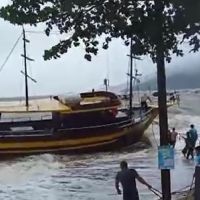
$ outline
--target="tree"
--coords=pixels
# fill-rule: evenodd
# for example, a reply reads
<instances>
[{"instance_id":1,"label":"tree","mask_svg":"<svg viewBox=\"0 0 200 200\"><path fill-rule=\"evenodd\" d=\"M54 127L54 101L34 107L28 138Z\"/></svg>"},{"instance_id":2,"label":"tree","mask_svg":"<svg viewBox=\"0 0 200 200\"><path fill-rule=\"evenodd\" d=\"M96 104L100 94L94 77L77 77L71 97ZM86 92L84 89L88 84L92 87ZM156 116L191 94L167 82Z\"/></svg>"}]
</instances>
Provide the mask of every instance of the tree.
<instances>
[{"instance_id":1,"label":"tree","mask_svg":"<svg viewBox=\"0 0 200 200\"><path fill-rule=\"evenodd\" d=\"M99 48L107 49L113 38L119 38L123 39L126 45L130 45L130 38L133 42L132 49L133 54L138 56L145 55L150 55L153 62L157 62L157 73L159 114L160 134L160 144L163 145L167 144L167 137L168 125L166 101L166 89L165 66L165 61L170 62L172 53L178 56L183 56L183 50L181 49L183 42L188 42L191 47L191 51L195 52L199 50L200 44L199 36L200 32L200 17L199 13L200 7L200 0L133 0L23 0L13 0L10 5L1 8L0 12L0 16L14 24L21 25L28 24L36 26L39 23L45 23L46 27L45 31L48 36L53 28L57 28L62 35L66 35L64 39L50 49L44 51L44 60L58 58L72 47L76 47L82 44L85 46L85 58L90 61L92 55L97 55ZM171 199L170 190L170 170L161 170L163 198L165 200ZM100 37L104 37L104 42L100 44Z\"/></svg>"}]
</instances>

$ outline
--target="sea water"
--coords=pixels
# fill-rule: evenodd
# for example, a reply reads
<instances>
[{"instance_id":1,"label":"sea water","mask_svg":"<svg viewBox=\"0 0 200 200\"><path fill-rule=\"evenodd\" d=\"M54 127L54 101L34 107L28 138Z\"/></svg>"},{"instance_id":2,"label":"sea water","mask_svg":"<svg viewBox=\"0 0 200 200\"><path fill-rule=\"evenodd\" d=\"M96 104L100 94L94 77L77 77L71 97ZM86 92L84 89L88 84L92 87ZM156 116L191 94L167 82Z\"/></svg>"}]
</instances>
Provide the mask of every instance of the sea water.
<instances>
[{"instance_id":1,"label":"sea water","mask_svg":"<svg viewBox=\"0 0 200 200\"><path fill-rule=\"evenodd\" d=\"M114 179L116 174L119 169L119 164L121 160L126 160L131 168L135 168L144 179L156 189L161 190L160 171L158 168L157 151L157 146L159 143L159 131L157 123L153 123L144 134L151 142L151 146L145 144L141 142L129 148L113 152L91 154L75 155L71 156L65 155L60 156L58 155L45 154L36 156L31 156L0 162L0 199L7 200L30 200L34 199L41 200L116 200L123 198L115 192ZM183 91L181 94L181 102L180 107L174 106L169 109L169 128L175 127L179 133L184 134L188 130L191 123L195 125L200 134L200 109L199 104L200 94L193 91ZM172 191L179 190L191 184L195 164L193 160L186 160L182 155L181 151L184 146L184 140L182 139L177 141L175 149L175 169L171 170L171 179ZM158 199L156 195L149 191L147 187L137 182L140 198L145 200L154 199Z\"/></svg>"}]
</instances>

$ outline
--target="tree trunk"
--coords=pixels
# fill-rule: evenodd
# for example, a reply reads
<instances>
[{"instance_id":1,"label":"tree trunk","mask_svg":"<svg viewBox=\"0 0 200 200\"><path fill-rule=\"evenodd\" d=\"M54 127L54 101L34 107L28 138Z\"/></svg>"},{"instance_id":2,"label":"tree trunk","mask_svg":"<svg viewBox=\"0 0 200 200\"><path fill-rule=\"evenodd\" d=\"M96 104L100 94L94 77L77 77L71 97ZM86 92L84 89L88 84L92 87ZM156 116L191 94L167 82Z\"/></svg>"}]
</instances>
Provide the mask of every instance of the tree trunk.
<instances>
[{"instance_id":1,"label":"tree trunk","mask_svg":"<svg viewBox=\"0 0 200 200\"><path fill-rule=\"evenodd\" d=\"M168 118L167 114L166 95L166 81L165 70L164 57L162 56L157 58L157 78L158 96L159 116L159 120L160 140L160 144L161 146L169 144L168 143ZM161 182L162 188L163 200L171 200L171 195L170 170L164 169L166 170L161 170Z\"/></svg>"},{"instance_id":2,"label":"tree trunk","mask_svg":"<svg viewBox=\"0 0 200 200\"><path fill-rule=\"evenodd\" d=\"M169 144L168 143L168 117L167 113L166 94L166 80L165 67L163 41L162 16L163 9L164 9L162 1L155 0L156 17L157 33L156 53L157 73L157 80L158 96L159 116L159 120L160 140L160 144L161 146ZM163 200L171 200L171 187L170 174L170 170L166 169L165 170L161 170L161 180L162 190Z\"/></svg>"}]
</instances>

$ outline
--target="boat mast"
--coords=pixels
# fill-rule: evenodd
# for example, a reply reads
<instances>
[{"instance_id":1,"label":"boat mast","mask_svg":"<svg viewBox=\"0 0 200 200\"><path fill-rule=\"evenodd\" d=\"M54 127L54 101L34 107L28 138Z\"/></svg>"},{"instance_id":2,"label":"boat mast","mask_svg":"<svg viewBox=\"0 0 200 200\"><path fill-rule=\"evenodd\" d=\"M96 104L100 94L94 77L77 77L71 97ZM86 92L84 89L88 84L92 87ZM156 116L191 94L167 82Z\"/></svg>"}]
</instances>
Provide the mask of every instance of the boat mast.
<instances>
[{"instance_id":1,"label":"boat mast","mask_svg":"<svg viewBox=\"0 0 200 200\"><path fill-rule=\"evenodd\" d=\"M24 58L24 73L22 70L21 72L25 77L25 99L26 105L25 103L27 110L29 106L29 99L28 84L28 78L32 80L32 81L36 83L36 80L30 77L27 72L27 60L31 61L35 61L34 60L28 57L27 58L26 49L26 43L29 43L30 41L26 39L26 36L24 27L22 27L23 33L23 46L24 54L20 55Z\"/></svg>"},{"instance_id":2,"label":"boat mast","mask_svg":"<svg viewBox=\"0 0 200 200\"><path fill-rule=\"evenodd\" d=\"M138 84L140 80L136 77L143 75L141 74L139 74L137 69L135 65L135 76L133 76L133 59L141 60L140 58L133 55L133 50L132 48L133 44L133 40L131 37L130 50L130 74L127 74L130 76L129 97L129 117L131 118L133 114L133 107L132 103L133 95L133 78Z\"/></svg>"},{"instance_id":3,"label":"boat mast","mask_svg":"<svg viewBox=\"0 0 200 200\"><path fill-rule=\"evenodd\" d=\"M107 91L108 91L109 81L110 80L106 78L104 79L104 83L106 90Z\"/></svg>"},{"instance_id":4,"label":"boat mast","mask_svg":"<svg viewBox=\"0 0 200 200\"><path fill-rule=\"evenodd\" d=\"M138 102L140 102L140 89L139 85L140 83L140 79L138 78L136 78L142 76L142 74L137 72L139 71L138 70L136 66L136 61L135 63L135 76L133 77L136 84L138 98ZM142 60L140 58L136 58L135 56L135 59Z\"/></svg>"},{"instance_id":5,"label":"boat mast","mask_svg":"<svg viewBox=\"0 0 200 200\"><path fill-rule=\"evenodd\" d=\"M30 42L26 39L25 31L23 27L23 42L24 56L23 54L24 60L24 65L25 79L25 91L26 105L27 109L29 105L28 87L28 83L27 74L27 63L26 48L26 42Z\"/></svg>"}]
</instances>

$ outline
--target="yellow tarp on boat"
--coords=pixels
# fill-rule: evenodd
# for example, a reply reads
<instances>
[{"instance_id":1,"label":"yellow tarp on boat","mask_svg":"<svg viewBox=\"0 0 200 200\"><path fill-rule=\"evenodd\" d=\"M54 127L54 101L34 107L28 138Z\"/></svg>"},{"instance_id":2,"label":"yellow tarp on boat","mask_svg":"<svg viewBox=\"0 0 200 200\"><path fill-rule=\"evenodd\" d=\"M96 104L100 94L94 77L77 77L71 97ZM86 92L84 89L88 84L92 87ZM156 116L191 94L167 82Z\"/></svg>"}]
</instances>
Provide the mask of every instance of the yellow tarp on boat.
<instances>
[{"instance_id":1,"label":"yellow tarp on boat","mask_svg":"<svg viewBox=\"0 0 200 200\"><path fill-rule=\"evenodd\" d=\"M48 112L61 111L70 112L71 110L71 108L52 98L43 98L45 99L41 99L29 100L29 105L28 109L25 105L25 101L24 100L20 101L0 101L0 112L3 113L13 113L32 112Z\"/></svg>"}]
</instances>

